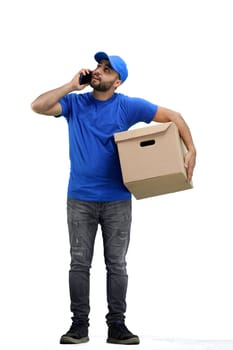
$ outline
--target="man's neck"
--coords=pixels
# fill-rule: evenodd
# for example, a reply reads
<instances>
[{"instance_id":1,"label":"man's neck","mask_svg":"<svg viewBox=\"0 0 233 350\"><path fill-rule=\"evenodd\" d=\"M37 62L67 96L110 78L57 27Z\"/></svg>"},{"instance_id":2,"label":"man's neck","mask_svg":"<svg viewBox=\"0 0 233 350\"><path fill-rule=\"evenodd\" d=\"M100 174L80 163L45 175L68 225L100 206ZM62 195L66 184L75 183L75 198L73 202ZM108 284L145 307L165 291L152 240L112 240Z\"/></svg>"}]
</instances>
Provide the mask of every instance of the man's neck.
<instances>
[{"instance_id":1,"label":"man's neck","mask_svg":"<svg viewBox=\"0 0 233 350\"><path fill-rule=\"evenodd\" d=\"M95 99L103 101L110 99L114 94L114 91L105 91L107 92L98 91L94 89L93 90L92 94Z\"/></svg>"}]
</instances>

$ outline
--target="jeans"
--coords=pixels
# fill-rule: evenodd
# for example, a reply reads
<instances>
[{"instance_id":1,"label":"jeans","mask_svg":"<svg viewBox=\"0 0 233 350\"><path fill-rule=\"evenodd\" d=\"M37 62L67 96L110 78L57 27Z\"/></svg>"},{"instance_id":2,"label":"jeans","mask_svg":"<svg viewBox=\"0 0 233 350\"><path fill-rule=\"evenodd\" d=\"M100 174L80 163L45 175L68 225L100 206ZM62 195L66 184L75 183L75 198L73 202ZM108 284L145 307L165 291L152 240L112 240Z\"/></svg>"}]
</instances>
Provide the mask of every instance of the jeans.
<instances>
[{"instance_id":1,"label":"jeans","mask_svg":"<svg viewBox=\"0 0 233 350\"><path fill-rule=\"evenodd\" d=\"M90 305L89 301L90 281L90 271L93 255L95 238L99 224L102 232L104 250L104 259L106 267L107 277L107 294L108 312L106 316L106 321L108 325L115 322L124 322L126 307L126 297L128 278L126 267L126 256L130 238L131 216L131 200L126 200L107 202L91 202L67 199L67 213L70 242L70 247L71 261L69 275L69 281L71 305L71 311L73 314L73 320L83 324L89 325L89 319Z\"/></svg>"}]
</instances>

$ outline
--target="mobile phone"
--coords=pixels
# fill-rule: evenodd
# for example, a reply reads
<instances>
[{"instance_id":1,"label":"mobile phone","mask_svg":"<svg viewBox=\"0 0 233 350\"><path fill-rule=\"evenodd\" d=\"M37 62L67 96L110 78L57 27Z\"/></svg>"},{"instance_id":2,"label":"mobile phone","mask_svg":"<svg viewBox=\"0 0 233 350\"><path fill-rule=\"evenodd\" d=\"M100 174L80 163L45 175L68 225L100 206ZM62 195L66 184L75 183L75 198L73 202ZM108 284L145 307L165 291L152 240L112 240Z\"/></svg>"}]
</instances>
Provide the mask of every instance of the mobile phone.
<instances>
[{"instance_id":1,"label":"mobile phone","mask_svg":"<svg viewBox=\"0 0 233 350\"><path fill-rule=\"evenodd\" d=\"M81 74L80 76L80 80L79 81L80 85L87 84L89 84L91 82L92 74L93 73L89 73L85 75Z\"/></svg>"}]
</instances>

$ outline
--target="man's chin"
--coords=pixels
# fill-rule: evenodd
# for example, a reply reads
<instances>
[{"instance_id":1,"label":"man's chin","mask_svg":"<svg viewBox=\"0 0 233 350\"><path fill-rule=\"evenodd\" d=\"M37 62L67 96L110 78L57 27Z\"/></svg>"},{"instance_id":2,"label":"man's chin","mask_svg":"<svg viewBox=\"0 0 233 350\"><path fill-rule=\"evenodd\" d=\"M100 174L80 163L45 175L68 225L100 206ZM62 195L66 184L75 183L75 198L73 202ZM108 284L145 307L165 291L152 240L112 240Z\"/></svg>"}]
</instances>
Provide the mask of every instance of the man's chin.
<instances>
[{"instance_id":1,"label":"man's chin","mask_svg":"<svg viewBox=\"0 0 233 350\"><path fill-rule=\"evenodd\" d=\"M93 82L93 78L90 84L91 87L95 89L97 88L97 90L100 85L100 83L96 80L94 78L95 82L94 80Z\"/></svg>"}]
</instances>

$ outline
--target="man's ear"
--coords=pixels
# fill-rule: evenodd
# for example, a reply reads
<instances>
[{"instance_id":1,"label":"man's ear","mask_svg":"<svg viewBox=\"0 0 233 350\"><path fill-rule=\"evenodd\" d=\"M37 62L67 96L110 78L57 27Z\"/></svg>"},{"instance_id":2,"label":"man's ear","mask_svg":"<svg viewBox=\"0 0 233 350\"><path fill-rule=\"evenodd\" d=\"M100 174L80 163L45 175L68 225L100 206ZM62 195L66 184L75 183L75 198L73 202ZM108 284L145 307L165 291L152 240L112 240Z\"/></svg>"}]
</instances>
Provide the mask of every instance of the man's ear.
<instances>
[{"instance_id":1,"label":"man's ear","mask_svg":"<svg viewBox=\"0 0 233 350\"><path fill-rule=\"evenodd\" d=\"M116 90L122 83L123 82L119 79L118 79L114 82L114 86Z\"/></svg>"}]
</instances>

